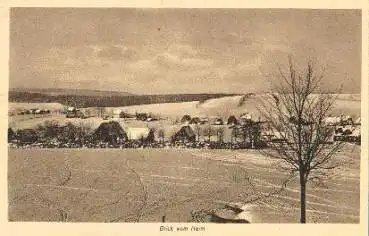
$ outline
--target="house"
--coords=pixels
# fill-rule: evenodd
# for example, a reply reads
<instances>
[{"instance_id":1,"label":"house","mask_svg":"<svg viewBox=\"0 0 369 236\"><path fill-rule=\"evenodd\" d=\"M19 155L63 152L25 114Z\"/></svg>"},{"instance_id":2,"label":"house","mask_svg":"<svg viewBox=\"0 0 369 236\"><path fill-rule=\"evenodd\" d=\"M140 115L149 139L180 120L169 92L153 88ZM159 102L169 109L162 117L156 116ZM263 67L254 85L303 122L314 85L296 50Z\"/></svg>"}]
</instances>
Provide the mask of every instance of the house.
<instances>
[{"instance_id":1,"label":"house","mask_svg":"<svg viewBox=\"0 0 369 236\"><path fill-rule=\"evenodd\" d=\"M349 141L354 142L361 142L361 130L359 129L354 129L352 132L352 133L349 138Z\"/></svg>"},{"instance_id":2,"label":"house","mask_svg":"<svg viewBox=\"0 0 369 236\"><path fill-rule=\"evenodd\" d=\"M146 121L150 122L159 120L159 117L154 116L153 114L149 114L146 120Z\"/></svg>"},{"instance_id":3,"label":"house","mask_svg":"<svg viewBox=\"0 0 369 236\"><path fill-rule=\"evenodd\" d=\"M348 116L340 115L342 116L336 117L335 116L336 123L335 121L335 125L350 125L354 124L354 121L352 117Z\"/></svg>"},{"instance_id":4,"label":"house","mask_svg":"<svg viewBox=\"0 0 369 236\"><path fill-rule=\"evenodd\" d=\"M77 115L77 109L74 107L67 107L65 111L67 119L68 118L75 118Z\"/></svg>"},{"instance_id":5,"label":"house","mask_svg":"<svg viewBox=\"0 0 369 236\"><path fill-rule=\"evenodd\" d=\"M127 135L128 140L136 140L148 142L154 142L154 140L155 138L153 129L148 128L132 127L128 127L124 129Z\"/></svg>"},{"instance_id":6,"label":"house","mask_svg":"<svg viewBox=\"0 0 369 236\"><path fill-rule=\"evenodd\" d=\"M360 129L355 129L348 133L336 133L333 138L334 141L349 142L360 143L361 141L361 133Z\"/></svg>"},{"instance_id":7,"label":"house","mask_svg":"<svg viewBox=\"0 0 369 236\"><path fill-rule=\"evenodd\" d=\"M233 126L238 124L238 122L237 118L233 115L232 115L228 118L227 123L227 125L229 125Z\"/></svg>"},{"instance_id":8,"label":"house","mask_svg":"<svg viewBox=\"0 0 369 236\"><path fill-rule=\"evenodd\" d=\"M192 211L191 214L196 222L202 222L223 223L250 223L250 221L245 218L250 218L250 215L245 212L245 210L238 206L231 206L227 204L223 207L219 208L210 210L206 210Z\"/></svg>"},{"instance_id":9,"label":"house","mask_svg":"<svg viewBox=\"0 0 369 236\"><path fill-rule=\"evenodd\" d=\"M214 125L223 125L224 123L222 119L220 118L216 118L213 124Z\"/></svg>"},{"instance_id":10,"label":"house","mask_svg":"<svg viewBox=\"0 0 369 236\"><path fill-rule=\"evenodd\" d=\"M55 133L58 137L58 139L64 142L74 142L78 140L80 132L79 131L79 127L78 127L71 123L67 123L67 124L62 125L55 127L54 126Z\"/></svg>"},{"instance_id":11,"label":"house","mask_svg":"<svg viewBox=\"0 0 369 236\"><path fill-rule=\"evenodd\" d=\"M110 144L119 144L128 140L128 137L126 133L121 126L117 121L110 121L108 122L104 122L100 124L100 125L95 131L93 135L94 139L99 141L106 142Z\"/></svg>"},{"instance_id":12,"label":"house","mask_svg":"<svg viewBox=\"0 0 369 236\"><path fill-rule=\"evenodd\" d=\"M353 125L339 125L341 126L336 126L335 133L337 134L348 135L352 134L353 130L355 129Z\"/></svg>"},{"instance_id":13,"label":"house","mask_svg":"<svg viewBox=\"0 0 369 236\"><path fill-rule=\"evenodd\" d=\"M16 136L14 130L13 132L12 128L9 127L8 130L8 142L14 140Z\"/></svg>"},{"instance_id":14,"label":"house","mask_svg":"<svg viewBox=\"0 0 369 236\"><path fill-rule=\"evenodd\" d=\"M247 113L244 113L240 115L239 122L241 124L245 124L252 121L252 115Z\"/></svg>"},{"instance_id":15,"label":"house","mask_svg":"<svg viewBox=\"0 0 369 236\"><path fill-rule=\"evenodd\" d=\"M36 111L40 109L34 108L33 108L29 110L30 112L30 114L36 114Z\"/></svg>"},{"instance_id":16,"label":"house","mask_svg":"<svg viewBox=\"0 0 369 236\"><path fill-rule=\"evenodd\" d=\"M285 132L281 132L274 130L265 130L261 132L261 137L266 141L275 142L286 141L286 134Z\"/></svg>"},{"instance_id":17,"label":"house","mask_svg":"<svg viewBox=\"0 0 369 236\"><path fill-rule=\"evenodd\" d=\"M361 140L361 129L352 125L346 125L344 126L340 126L336 127L335 133L333 139L335 141L354 142L360 142Z\"/></svg>"},{"instance_id":18,"label":"house","mask_svg":"<svg viewBox=\"0 0 369 236\"><path fill-rule=\"evenodd\" d=\"M114 109L112 113L113 113L112 117L113 115L113 118L123 118L125 117L121 117L120 114L122 114L120 113L125 114L123 113L122 112L124 112L119 109L115 109L115 111Z\"/></svg>"},{"instance_id":19,"label":"house","mask_svg":"<svg viewBox=\"0 0 369 236\"><path fill-rule=\"evenodd\" d=\"M312 125L314 122L306 120L307 119L301 118L299 119L294 116L293 116L289 118L289 122L296 125L300 124L304 126Z\"/></svg>"},{"instance_id":20,"label":"house","mask_svg":"<svg viewBox=\"0 0 369 236\"><path fill-rule=\"evenodd\" d=\"M136 118L137 120L146 121L148 117L149 116L145 113L136 113Z\"/></svg>"},{"instance_id":21,"label":"house","mask_svg":"<svg viewBox=\"0 0 369 236\"><path fill-rule=\"evenodd\" d=\"M196 125L201 124L201 119L198 117L194 117L190 120L189 124L198 124Z\"/></svg>"},{"instance_id":22,"label":"house","mask_svg":"<svg viewBox=\"0 0 369 236\"><path fill-rule=\"evenodd\" d=\"M232 209L226 208L222 209L218 209L210 214L210 222L219 223L250 223L248 220L239 218L239 215L241 212L236 211Z\"/></svg>"},{"instance_id":23,"label":"house","mask_svg":"<svg viewBox=\"0 0 369 236\"><path fill-rule=\"evenodd\" d=\"M327 117L323 120L326 125L333 126L337 125L341 123L341 118L339 117Z\"/></svg>"},{"instance_id":24,"label":"house","mask_svg":"<svg viewBox=\"0 0 369 236\"><path fill-rule=\"evenodd\" d=\"M48 109L43 109L42 108L41 113L47 114L50 113L50 110Z\"/></svg>"},{"instance_id":25,"label":"house","mask_svg":"<svg viewBox=\"0 0 369 236\"><path fill-rule=\"evenodd\" d=\"M90 110L86 109L78 109L74 107L68 107L66 110L66 117L69 118L80 118L85 119L89 117L92 117L91 113L90 115Z\"/></svg>"},{"instance_id":26,"label":"house","mask_svg":"<svg viewBox=\"0 0 369 236\"><path fill-rule=\"evenodd\" d=\"M209 118L205 117L201 117L200 120L200 124L205 124L209 122Z\"/></svg>"},{"instance_id":27,"label":"house","mask_svg":"<svg viewBox=\"0 0 369 236\"><path fill-rule=\"evenodd\" d=\"M196 135L192 128L190 126L186 125L181 127L178 132L177 132L171 137L171 141L174 142L192 142L196 141Z\"/></svg>"},{"instance_id":28,"label":"house","mask_svg":"<svg viewBox=\"0 0 369 236\"><path fill-rule=\"evenodd\" d=\"M113 110L113 118L133 118L136 116L131 114L130 114L120 109L117 109Z\"/></svg>"},{"instance_id":29,"label":"house","mask_svg":"<svg viewBox=\"0 0 369 236\"><path fill-rule=\"evenodd\" d=\"M65 110L66 113L71 112L75 112L76 108L74 107L67 107Z\"/></svg>"},{"instance_id":30,"label":"house","mask_svg":"<svg viewBox=\"0 0 369 236\"><path fill-rule=\"evenodd\" d=\"M191 120L191 116L187 114L183 116L181 120L181 123L189 123Z\"/></svg>"}]
</instances>

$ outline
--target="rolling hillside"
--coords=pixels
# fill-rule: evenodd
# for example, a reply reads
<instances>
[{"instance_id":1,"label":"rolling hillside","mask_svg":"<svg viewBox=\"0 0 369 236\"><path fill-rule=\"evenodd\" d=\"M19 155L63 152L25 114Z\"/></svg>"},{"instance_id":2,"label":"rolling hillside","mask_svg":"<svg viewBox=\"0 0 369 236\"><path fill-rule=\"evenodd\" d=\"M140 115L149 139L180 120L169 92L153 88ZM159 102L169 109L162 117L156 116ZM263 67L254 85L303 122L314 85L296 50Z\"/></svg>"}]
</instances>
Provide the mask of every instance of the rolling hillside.
<instances>
[{"instance_id":1,"label":"rolling hillside","mask_svg":"<svg viewBox=\"0 0 369 236\"><path fill-rule=\"evenodd\" d=\"M8 92L17 92L36 93L43 94L51 96L70 95L89 96L130 96L134 95L134 94L126 92L114 91L103 91L97 90L79 89L75 89L53 88L13 88L8 90L10 91Z\"/></svg>"},{"instance_id":2,"label":"rolling hillside","mask_svg":"<svg viewBox=\"0 0 369 236\"><path fill-rule=\"evenodd\" d=\"M168 103L150 104L130 106L114 107L106 107L102 110L104 114L112 116L122 111L133 114L142 112L149 113L156 115L164 120L149 123L140 121L132 120L123 121L126 125L133 127L165 127L169 125L173 125L176 121L180 121L183 115L187 114L191 116L208 117L221 117L225 122L230 115L240 116L243 113L248 112L256 119L260 116L258 109L261 105L261 99L266 95L256 95L251 97L237 96L229 96L202 101L198 101L175 103ZM29 128L33 128L49 120L55 120L61 123L72 122L79 125L86 125L96 128L104 120L99 117L93 117L86 119L68 119L62 114L55 112L49 115L36 116L12 115L23 109L38 108L46 108L52 111L61 111L64 105L59 103L9 103L9 126L14 129ZM361 106L359 95L345 95L340 96L336 101L336 105L332 115L349 115L355 118L360 116ZM95 107L89 107L81 109L90 114L100 114L99 108Z\"/></svg>"},{"instance_id":3,"label":"rolling hillside","mask_svg":"<svg viewBox=\"0 0 369 236\"><path fill-rule=\"evenodd\" d=\"M257 95L248 97L240 96L230 96L219 98L211 99L201 102L166 103L131 106L112 108L106 108L107 113L111 113L115 110L121 110L129 113L144 112L156 114L172 119L180 118L185 114L192 116L220 117L227 118L232 114L238 116L246 111L255 117L261 116L260 115L258 110L262 105L261 101L265 95L259 94ZM333 115L342 115L340 114L348 115L359 118L361 109L360 95L353 94L353 95L342 94L338 96L333 113Z\"/></svg>"}]
</instances>

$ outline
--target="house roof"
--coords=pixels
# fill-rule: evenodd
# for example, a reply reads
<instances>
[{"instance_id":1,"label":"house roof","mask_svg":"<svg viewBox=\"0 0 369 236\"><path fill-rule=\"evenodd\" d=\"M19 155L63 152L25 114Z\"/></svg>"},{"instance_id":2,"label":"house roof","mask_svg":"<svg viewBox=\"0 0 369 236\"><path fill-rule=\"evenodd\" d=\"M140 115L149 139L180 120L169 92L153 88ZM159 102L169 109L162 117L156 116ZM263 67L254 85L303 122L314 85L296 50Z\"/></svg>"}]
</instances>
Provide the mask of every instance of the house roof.
<instances>
[{"instance_id":1,"label":"house roof","mask_svg":"<svg viewBox=\"0 0 369 236\"><path fill-rule=\"evenodd\" d=\"M173 137L176 136L186 136L190 138L195 138L196 136L195 132L194 131L189 125L185 125L185 126L180 127L180 129L172 135Z\"/></svg>"},{"instance_id":2,"label":"house roof","mask_svg":"<svg viewBox=\"0 0 369 236\"><path fill-rule=\"evenodd\" d=\"M336 124L341 122L341 118L339 117L326 117L324 120L325 123L332 124Z\"/></svg>"},{"instance_id":3,"label":"house roof","mask_svg":"<svg viewBox=\"0 0 369 236\"><path fill-rule=\"evenodd\" d=\"M127 139L127 135L126 133L123 129L121 125L116 121L108 121L110 122L105 122L101 123L99 127L95 130L94 135L100 137L100 138L112 135L115 135L121 137L126 137Z\"/></svg>"},{"instance_id":4,"label":"house roof","mask_svg":"<svg viewBox=\"0 0 369 236\"><path fill-rule=\"evenodd\" d=\"M247 113L246 114L242 114L240 117L240 119L252 119L252 115Z\"/></svg>"},{"instance_id":5,"label":"house roof","mask_svg":"<svg viewBox=\"0 0 369 236\"><path fill-rule=\"evenodd\" d=\"M265 136L271 136L277 139L284 139L285 136L286 138L286 134L285 132L281 132L274 130L269 130L267 131L262 131L262 135Z\"/></svg>"}]
</instances>

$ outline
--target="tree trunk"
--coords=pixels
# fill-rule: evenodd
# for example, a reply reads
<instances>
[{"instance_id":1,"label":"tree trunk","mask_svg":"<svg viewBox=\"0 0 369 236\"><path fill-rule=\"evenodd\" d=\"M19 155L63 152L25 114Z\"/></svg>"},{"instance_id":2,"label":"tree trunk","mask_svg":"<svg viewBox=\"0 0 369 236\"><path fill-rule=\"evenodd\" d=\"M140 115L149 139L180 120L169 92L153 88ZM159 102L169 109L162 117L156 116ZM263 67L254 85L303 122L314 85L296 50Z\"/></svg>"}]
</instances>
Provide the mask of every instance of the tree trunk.
<instances>
[{"instance_id":1,"label":"tree trunk","mask_svg":"<svg viewBox=\"0 0 369 236\"><path fill-rule=\"evenodd\" d=\"M306 182L303 176L300 176L300 223L306 223Z\"/></svg>"}]
</instances>

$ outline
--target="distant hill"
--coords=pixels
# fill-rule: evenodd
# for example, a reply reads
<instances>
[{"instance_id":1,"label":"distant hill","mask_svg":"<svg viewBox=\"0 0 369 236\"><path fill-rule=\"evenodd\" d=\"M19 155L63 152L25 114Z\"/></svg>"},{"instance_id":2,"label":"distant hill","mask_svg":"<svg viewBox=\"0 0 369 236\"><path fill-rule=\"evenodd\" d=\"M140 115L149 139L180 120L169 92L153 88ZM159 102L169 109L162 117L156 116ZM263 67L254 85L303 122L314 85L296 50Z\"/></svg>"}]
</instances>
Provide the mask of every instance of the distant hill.
<instances>
[{"instance_id":1,"label":"distant hill","mask_svg":"<svg viewBox=\"0 0 369 236\"><path fill-rule=\"evenodd\" d=\"M134 94L126 92L114 91L103 91L97 90L79 89L75 89L53 88L13 88L8 90L10 91L8 92L17 92L30 93L34 93L43 94L51 96L71 95L76 96L74 95L83 96L134 96Z\"/></svg>"},{"instance_id":2,"label":"distant hill","mask_svg":"<svg viewBox=\"0 0 369 236\"><path fill-rule=\"evenodd\" d=\"M229 96L233 96L238 94L224 94L220 93L216 94L172 94L150 95L137 95L121 92L98 91L90 90L78 90L56 89L11 89L9 92L9 102L24 103L60 103L66 105L80 107L78 108L87 107L114 107L138 105L148 104L169 103L176 103L196 101L207 101L205 100Z\"/></svg>"},{"instance_id":3,"label":"distant hill","mask_svg":"<svg viewBox=\"0 0 369 236\"><path fill-rule=\"evenodd\" d=\"M128 113L143 112L156 114L162 117L166 117L172 119L172 120L181 119L183 115L187 114L193 117L220 117L226 120L230 115L234 115L237 117L246 112L256 119L261 115L258 109L262 108L262 101L266 98L267 94L244 94L246 95L225 96L212 98L196 101L191 101L176 103L164 103L148 104L128 106L124 106L117 108L106 108L107 113L113 114L113 111L118 110L124 111ZM348 115L355 118L361 116L361 109L360 94L339 94L336 100L331 114L335 116L344 115Z\"/></svg>"}]
</instances>

